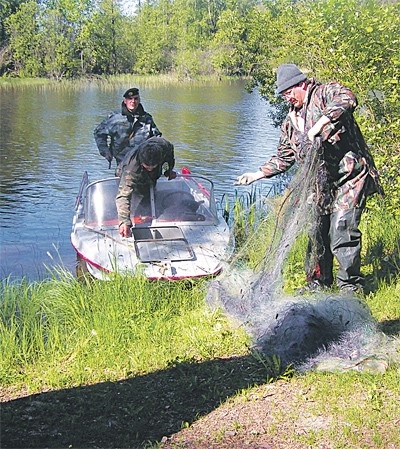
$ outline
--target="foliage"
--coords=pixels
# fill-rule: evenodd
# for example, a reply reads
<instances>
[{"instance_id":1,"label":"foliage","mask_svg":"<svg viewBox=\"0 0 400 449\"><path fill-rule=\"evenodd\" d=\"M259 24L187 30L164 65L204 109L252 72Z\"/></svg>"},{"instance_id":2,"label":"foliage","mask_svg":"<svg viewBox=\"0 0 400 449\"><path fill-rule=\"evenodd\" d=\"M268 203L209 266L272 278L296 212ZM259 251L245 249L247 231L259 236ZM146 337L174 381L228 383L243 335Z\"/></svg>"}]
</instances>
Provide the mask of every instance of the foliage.
<instances>
[{"instance_id":1,"label":"foliage","mask_svg":"<svg viewBox=\"0 0 400 449\"><path fill-rule=\"evenodd\" d=\"M1 353L0 376L2 386L20 382L36 390L46 386L59 387L83 382L89 383L106 379L116 379L168 367L174 360L187 361L208 359L221 356L228 352L246 352L248 339L242 330L233 328L227 319L218 311L206 310L203 300L203 283L187 281L173 282L150 282L144 278L134 278L115 275L110 282L78 282L70 273L59 271L53 280L40 283L4 284L1 289L0 320Z\"/></svg>"},{"instance_id":2,"label":"foliage","mask_svg":"<svg viewBox=\"0 0 400 449\"><path fill-rule=\"evenodd\" d=\"M44 43L41 49L43 53L43 68L49 77L59 80L66 76L69 78L74 75L77 61L73 57L74 49L71 44L71 40L73 33L72 27L65 21L65 17L60 10L55 9L48 13L42 24L41 34L47 37L40 40Z\"/></svg>"},{"instance_id":3,"label":"foliage","mask_svg":"<svg viewBox=\"0 0 400 449\"><path fill-rule=\"evenodd\" d=\"M10 36L10 49L13 55L14 65L16 71L23 77L34 77L44 75L40 51L39 28L38 22L39 12L39 8L35 2L31 1L22 5L20 9L6 20L6 28Z\"/></svg>"},{"instance_id":4,"label":"foliage","mask_svg":"<svg viewBox=\"0 0 400 449\"><path fill-rule=\"evenodd\" d=\"M8 70L10 75L25 77L45 76L57 79L89 75L102 75L126 73L148 74L175 73L178 77L188 79L210 74L244 76L248 77L248 90L258 88L261 95L275 106L272 117L276 125L280 123L288 107L275 93L275 67L281 63L290 61L299 64L307 74L323 81L335 80L351 87L358 99L357 119L370 146L388 199L386 206L395 217L400 215L400 110L398 106L400 99L399 81L400 77L400 3L377 0L264 0L261 4L251 0L229 0L199 1L183 0L147 2L139 5L135 15L124 16L120 0L102 0L95 4L87 0L46 0L38 5L32 1L21 3L8 1L1 14L6 15L6 37L3 41L3 71ZM369 204L369 208L378 209L380 200L374 197Z\"/></svg>"},{"instance_id":5,"label":"foliage","mask_svg":"<svg viewBox=\"0 0 400 449\"><path fill-rule=\"evenodd\" d=\"M213 64L216 69L222 73L235 74L242 75L244 71L244 48L245 36L248 31L248 21L247 17L240 14L239 11L231 10L225 10L221 15L218 21L218 29L215 35L212 43L214 52L213 60Z\"/></svg>"},{"instance_id":6,"label":"foliage","mask_svg":"<svg viewBox=\"0 0 400 449\"><path fill-rule=\"evenodd\" d=\"M176 34L176 30L169 26L169 17L171 10L171 5L167 2L162 2L159 8L153 8L149 3L142 7L139 14L135 25L136 37L133 47L136 60L132 70L136 73L141 73L154 74L167 72L172 67L171 54L175 46ZM152 30L151 34L148 30Z\"/></svg>"},{"instance_id":7,"label":"foliage","mask_svg":"<svg viewBox=\"0 0 400 449\"><path fill-rule=\"evenodd\" d=\"M120 7L116 0L102 0L92 14L91 20L88 20L83 31L85 34L85 39L81 39L82 54L85 62L85 72L97 74L112 75L120 73L130 73L135 62L135 53L131 47L135 48L129 40L135 42L137 35L130 31L132 28L129 24L129 20L121 14Z\"/></svg>"},{"instance_id":8,"label":"foliage","mask_svg":"<svg viewBox=\"0 0 400 449\"><path fill-rule=\"evenodd\" d=\"M393 214L398 215L400 208L400 177L398 167L400 159L400 111L398 107L400 92L399 88L400 70L400 41L399 37L400 21L400 4L396 2L382 2L375 0L317 0L303 0L298 2L283 1L278 3L279 10L272 24L268 23L269 30L275 27L276 45L271 56L270 50L261 48L266 58L276 65L286 62L294 62L301 66L310 76L314 76L322 81L336 80L348 86L355 92L360 105L358 119L365 136L371 147L377 166L381 173L385 191L391 201L387 206ZM278 102L274 94L275 76L265 68L261 68L253 74L253 82L272 103ZM377 200L373 200L370 207L377 207ZM278 33L289 28L291 33Z\"/></svg>"},{"instance_id":9,"label":"foliage","mask_svg":"<svg viewBox=\"0 0 400 449\"><path fill-rule=\"evenodd\" d=\"M7 35L5 27L5 20L17 11L21 5L21 4L26 2L26 0L2 0L0 4L0 49L6 40Z\"/></svg>"}]
</instances>

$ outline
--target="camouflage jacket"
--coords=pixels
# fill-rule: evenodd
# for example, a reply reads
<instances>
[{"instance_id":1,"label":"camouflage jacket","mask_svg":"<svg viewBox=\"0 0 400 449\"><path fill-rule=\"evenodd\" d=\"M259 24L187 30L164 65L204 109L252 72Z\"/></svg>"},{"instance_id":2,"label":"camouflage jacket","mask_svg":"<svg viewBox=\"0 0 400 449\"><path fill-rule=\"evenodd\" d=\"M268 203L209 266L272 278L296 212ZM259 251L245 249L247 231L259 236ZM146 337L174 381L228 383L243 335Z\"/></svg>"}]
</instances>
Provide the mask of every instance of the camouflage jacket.
<instances>
[{"instance_id":1,"label":"camouflage jacket","mask_svg":"<svg viewBox=\"0 0 400 449\"><path fill-rule=\"evenodd\" d=\"M140 103L134 114L130 113L122 101L121 112L113 112L96 127L94 131L94 137L100 153L104 158L111 154L115 159L119 165L125 156L132 148L136 148L143 141L153 136L161 136L161 133L157 127L151 115L145 111Z\"/></svg>"},{"instance_id":2,"label":"camouflage jacket","mask_svg":"<svg viewBox=\"0 0 400 449\"><path fill-rule=\"evenodd\" d=\"M317 197L318 213L323 214L328 214L338 210L344 210L356 207L363 207L367 196L376 192L383 193L373 159L360 130L353 116L353 112L357 105L357 101L353 93L347 88L337 83L322 84L310 78L303 107L297 111L292 105L288 114L282 125L277 154L268 161L260 168L268 178L287 171L296 162L301 163L312 146L307 137L307 133L323 114L330 119L330 123L323 128L320 136L322 141L316 173L315 190ZM304 132L299 129L296 118L304 121Z\"/></svg>"},{"instance_id":3,"label":"camouflage jacket","mask_svg":"<svg viewBox=\"0 0 400 449\"><path fill-rule=\"evenodd\" d=\"M173 170L175 164L174 153L174 146L168 141L161 137L154 137L150 140L156 139L159 144L159 147L162 153L162 163L155 168L151 173L143 168L138 155L139 149L135 149L127 154L121 165L121 176L118 191L116 198L116 203L118 214L118 218L119 224L125 224L132 226L131 217L136 211L131 209L137 207L143 197L149 197L149 187L154 186L162 174L165 168L164 175L169 176L170 171ZM132 200L133 193L135 196L134 200ZM163 167L165 163L168 167Z\"/></svg>"}]
</instances>

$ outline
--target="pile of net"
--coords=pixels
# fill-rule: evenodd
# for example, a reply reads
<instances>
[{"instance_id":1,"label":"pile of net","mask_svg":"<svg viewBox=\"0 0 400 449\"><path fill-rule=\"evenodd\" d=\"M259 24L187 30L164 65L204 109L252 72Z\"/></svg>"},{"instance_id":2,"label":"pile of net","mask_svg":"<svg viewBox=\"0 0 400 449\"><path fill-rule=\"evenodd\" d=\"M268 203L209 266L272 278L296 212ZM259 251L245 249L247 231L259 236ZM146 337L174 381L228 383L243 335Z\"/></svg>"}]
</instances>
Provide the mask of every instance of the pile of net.
<instances>
[{"instance_id":1,"label":"pile of net","mask_svg":"<svg viewBox=\"0 0 400 449\"><path fill-rule=\"evenodd\" d=\"M315 293L311 295L290 296L283 291L283 265L297 237L306 231L310 238L316 233L313 227L316 201L313 195L316 183L317 167L320 162L318 148L312 148L297 171L286 191L277 215L274 237L262 259L261 267L253 271L238 263L240 255L226 266L221 275L209 284L206 300L210 307L221 308L229 315L246 328L252 338L254 348L267 356L278 356L282 366L293 365L298 371L315 370L340 371L353 370L373 372L384 372L391 362L399 362L399 341L387 336L378 330L378 326L365 302L353 293Z\"/></svg>"}]
</instances>

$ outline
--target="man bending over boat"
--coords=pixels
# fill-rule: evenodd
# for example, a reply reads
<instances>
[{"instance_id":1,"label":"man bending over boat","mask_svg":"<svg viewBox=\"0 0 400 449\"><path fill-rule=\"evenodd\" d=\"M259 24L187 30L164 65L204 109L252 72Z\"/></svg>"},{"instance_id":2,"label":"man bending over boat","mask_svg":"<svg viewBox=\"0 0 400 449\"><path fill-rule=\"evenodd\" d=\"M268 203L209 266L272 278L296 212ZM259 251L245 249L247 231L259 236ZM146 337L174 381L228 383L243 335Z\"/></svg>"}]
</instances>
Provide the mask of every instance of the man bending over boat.
<instances>
[{"instance_id":1,"label":"man bending over boat","mask_svg":"<svg viewBox=\"0 0 400 449\"><path fill-rule=\"evenodd\" d=\"M116 111L112 113L97 126L94 131L94 136L99 152L109 163L109 168L114 157L117 163L116 176L120 176L120 165L125 157L132 149L137 148L139 144L151 137L162 135L155 123L152 116L143 109L138 88L129 88L123 95L123 100L121 106L121 111Z\"/></svg>"},{"instance_id":2,"label":"man bending over boat","mask_svg":"<svg viewBox=\"0 0 400 449\"><path fill-rule=\"evenodd\" d=\"M155 186L157 181L163 173L163 165L168 164L163 174L169 179L173 179L177 176L173 169L175 164L174 153L174 145L162 137L152 137L140 144L137 149L129 152L121 165L121 177L118 192L116 198L116 203L118 214L119 232L122 237L130 237L132 224L130 215L136 211L131 209L131 205L135 210L143 200L149 197L150 186ZM134 201L131 200L134 193Z\"/></svg>"}]
</instances>

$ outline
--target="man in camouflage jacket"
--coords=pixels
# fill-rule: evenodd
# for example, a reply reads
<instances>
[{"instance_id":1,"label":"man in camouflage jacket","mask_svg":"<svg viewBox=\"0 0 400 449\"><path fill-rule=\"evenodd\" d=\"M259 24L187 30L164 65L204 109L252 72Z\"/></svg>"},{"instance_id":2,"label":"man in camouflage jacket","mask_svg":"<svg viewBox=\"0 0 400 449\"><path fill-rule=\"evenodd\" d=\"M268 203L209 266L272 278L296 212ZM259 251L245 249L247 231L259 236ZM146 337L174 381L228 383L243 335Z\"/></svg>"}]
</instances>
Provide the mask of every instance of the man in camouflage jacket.
<instances>
[{"instance_id":1,"label":"man in camouflage jacket","mask_svg":"<svg viewBox=\"0 0 400 449\"><path fill-rule=\"evenodd\" d=\"M242 174L236 183L246 185L263 178L269 178L286 171L296 162L301 163L307 151L314 147L310 144L317 138L321 140L320 159L317 169L314 191L317 212L316 241L313 246L310 240L306 264L307 278L310 288L330 287L333 282L333 256L337 259L339 266L337 281L339 288L359 291L363 288L364 280L360 271L361 265L361 233L358 227L367 196L382 191L373 159L360 130L353 116L353 112L357 105L357 101L353 93L347 88L335 82L323 84L313 79L309 79L293 64L283 64L277 70L277 93L282 95L290 104L289 112L282 125L277 154L264 164L258 172ZM310 253L316 255L312 259Z\"/></svg>"},{"instance_id":2,"label":"man in camouflage jacket","mask_svg":"<svg viewBox=\"0 0 400 449\"><path fill-rule=\"evenodd\" d=\"M176 178L176 174L173 170L175 164L174 153L174 146L168 141L161 137L153 137L141 143L138 148L127 155L121 165L121 176L116 201L119 225L119 233L124 237L130 237L132 224L131 215L135 214L137 208L149 201L150 186L155 186L156 182L162 174L164 164L167 165L164 175L170 179Z\"/></svg>"},{"instance_id":3,"label":"man in camouflage jacket","mask_svg":"<svg viewBox=\"0 0 400 449\"><path fill-rule=\"evenodd\" d=\"M115 158L118 167L128 152L139 145L143 141L153 136L161 136L161 133L157 127L151 115L145 111L140 101L139 89L135 88L130 88L123 95L123 100L121 106L121 112L113 112L96 127L94 131L94 137L98 148L101 155L111 164L113 157ZM116 174L119 175L119 167Z\"/></svg>"}]
</instances>

